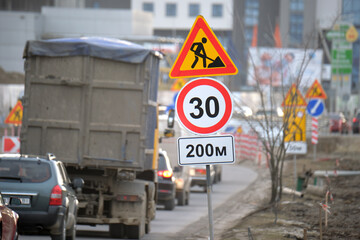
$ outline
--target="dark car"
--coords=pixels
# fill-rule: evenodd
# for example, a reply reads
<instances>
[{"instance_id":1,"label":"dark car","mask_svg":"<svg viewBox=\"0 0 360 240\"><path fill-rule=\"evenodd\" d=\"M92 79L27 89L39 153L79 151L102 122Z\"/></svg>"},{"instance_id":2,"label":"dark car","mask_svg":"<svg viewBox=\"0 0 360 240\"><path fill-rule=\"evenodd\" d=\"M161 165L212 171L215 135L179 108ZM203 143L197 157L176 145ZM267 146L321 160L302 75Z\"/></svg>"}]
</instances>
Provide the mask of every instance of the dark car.
<instances>
[{"instance_id":1,"label":"dark car","mask_svg":"<svg viewBox=\"0 0 360 240\"><path fill-rule=\"evenodd\" d=\"M353 119L352 124L352 129L353 133L359 133L360 125L360 112L358 112Z\"/></svg>"},{"instance_id":2,"label":"dark car","mask_svg":"<svg viewBox=\"0 0 360 240\"><path fill-rule=\"evenodd\" d=\"M166 151L159 150L158 167L158 173L157 171L158 179L158 191L157 189L158 204L163 205L164 205L166 210L173 210L175 207L176 188L175 179L171 165L168 157Z\"/></svg>"},{"instance_id":3,"label":"dark car","mask_svg":"<svg viewBox=\"0 0 360 240\"><path fill-rule=\"evenodd\" d=\"M203 188L205 193L207 190L207 183L206 170L206 166L198 165L194 166L191 166L190 170L191 182L191 186L198 186ZM215 170L213 165L210 165L210 182L213 183L215 179Z\"/></svg>"},{"instance_id":4,"label":"dark car","mask_svg":"<svg viewBox=\"0 0 360 240\"><path fill-rule=\"evenodd\" d=\"M188 205L189 205L190 197L191 180L190 171L190 167L188 166L178 166L174 168L174 172L176 185L176 193L177 205L181 206Z\"/></svg>"},{"instance_id":5,"label":"dark car","mask_svg":"<svg viewBox=\"0 0 360 240\"><path fill-rule=\"evenodd\" d=\"M330 113L328 114L329 122L329 129L331 133L337 132L342 133L346 133L346 134L350 132L350 128L351 128L348 121L344 115L344 114L340 112L341 113Z\"/></svg>"},{"instance_id":6,"label":"dark car","mask_svg":"<svg viewBox=\"0 0 360 240\"><path fill-rule=\"evenodd\" d=\"M6 206L2 198L1 193L0 195L0 239L7 240L13 240L18 238L17 227L17 222L19 217L18 214Z\"/></svg>"},{"instance_id":7,"label":"dark car","mask_svg":"<svg viewBox=\"0 0 360 240\"><path fill-rule=\"evenodd\" d=\"M65 168L62 162L55 159L55 156L50 154L46 157L34 156L15 154L9 154L5 155L0 155L0 190L6 205L18 213L19 217L18 227L19 233L40 233L44 232L50 234L52 239L75 239L76 231L75 227L78 205L78 201L73 188L81 188L83 183L82 178L74 179L74 184L70 181Z\"/></svg>"}]
</instances>

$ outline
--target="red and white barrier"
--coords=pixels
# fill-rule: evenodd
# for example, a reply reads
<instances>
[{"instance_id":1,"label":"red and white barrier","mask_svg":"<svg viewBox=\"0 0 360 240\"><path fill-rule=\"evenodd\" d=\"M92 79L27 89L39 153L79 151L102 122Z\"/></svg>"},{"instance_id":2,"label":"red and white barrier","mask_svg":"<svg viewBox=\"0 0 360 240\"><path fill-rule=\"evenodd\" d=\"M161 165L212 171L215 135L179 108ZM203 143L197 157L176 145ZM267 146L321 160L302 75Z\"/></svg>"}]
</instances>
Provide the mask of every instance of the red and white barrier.
<instances>
[{"instance_id":1,"label":"red and white barrier","mask_svg":"<svg viewBox=\"0 0 360 240\"><path fill-rule=\"evenodd\" d=\"M238 127L236 132L231 134L234 136L235 146L235 152L237 161L248 160L254 161L254 163L260 166L265 165L268 167L268 162L269 158L268 154L266 154L263 148L263 144L256 133L252 131L247 132L249 133L244 133L241 128L242 127ZM228 133L223 133L226 134L230 134Z\"/></svg>"},{"instance_id":2,"label":"red and white barrier","mask_svg":"<svg viewBox=\"0 0 360 240\"><path fill-rule=\"evenodd\" d=\"M312 117L312 129L311 127L312 131L311 140L312 144L318 144L318 118L316 117Z\"/></svg>"}]
</instances>

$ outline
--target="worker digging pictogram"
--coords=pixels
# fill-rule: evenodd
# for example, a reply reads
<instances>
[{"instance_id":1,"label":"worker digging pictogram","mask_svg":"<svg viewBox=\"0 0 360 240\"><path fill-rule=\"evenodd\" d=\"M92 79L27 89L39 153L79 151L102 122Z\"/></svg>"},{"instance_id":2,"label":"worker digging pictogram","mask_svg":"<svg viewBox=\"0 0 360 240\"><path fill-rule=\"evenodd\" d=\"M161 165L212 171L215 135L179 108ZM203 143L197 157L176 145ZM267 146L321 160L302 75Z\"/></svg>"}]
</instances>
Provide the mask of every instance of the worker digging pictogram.
<instances>
[{"instance_id":1,"label":"worker digging pictogram","mask_svg":"<svg viewBox=\"0 0 360 240\"><path fill-rule=\"evenodd\" d=\"M192 70L195 67L198 62L199 58L202 58L203 66L203 68L210 68L223 67L225 66L219 56L218 56L214 59L211 58L206 55L206 53L204 45L205 44L207 43L207 38L203 37L201 41L202 42L194 42L191 47L190 50L194 52L195 55L195 59L192 65L191 66ZM213 62L207 65L206 62L207 59L211 61Z\"/></svg>"}]
</instances>

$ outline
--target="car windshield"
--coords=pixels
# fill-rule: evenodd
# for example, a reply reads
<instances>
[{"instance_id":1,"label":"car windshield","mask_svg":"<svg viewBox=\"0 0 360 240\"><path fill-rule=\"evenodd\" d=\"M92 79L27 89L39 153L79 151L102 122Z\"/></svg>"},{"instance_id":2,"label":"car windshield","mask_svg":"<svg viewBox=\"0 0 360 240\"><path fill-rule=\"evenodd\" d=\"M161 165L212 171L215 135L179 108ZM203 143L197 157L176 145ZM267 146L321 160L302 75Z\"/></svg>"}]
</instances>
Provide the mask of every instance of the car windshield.
<instances>
[{"instance_id":1,"label":"car windshield","mask_svg":"<svg viewBox=\"0 0 360 240\"><path fill-rule=\"evenodd\" d=\"M50 179L51 175L50 167L49 163L38 161L6 160L2 159L0 162L0 181L10 181L31 182L40 183Z\"/></svg>"},{"instance_id":2,"label":"car windshield","mask_svg":"<svg viewBox=\"0 0 360 240\"><path fill-rule=\"evenodd\" d=\"M158 165L158 170L168 170L168 168L165 157L161 154L159 154Z\"/></svg>"}]
</instances>

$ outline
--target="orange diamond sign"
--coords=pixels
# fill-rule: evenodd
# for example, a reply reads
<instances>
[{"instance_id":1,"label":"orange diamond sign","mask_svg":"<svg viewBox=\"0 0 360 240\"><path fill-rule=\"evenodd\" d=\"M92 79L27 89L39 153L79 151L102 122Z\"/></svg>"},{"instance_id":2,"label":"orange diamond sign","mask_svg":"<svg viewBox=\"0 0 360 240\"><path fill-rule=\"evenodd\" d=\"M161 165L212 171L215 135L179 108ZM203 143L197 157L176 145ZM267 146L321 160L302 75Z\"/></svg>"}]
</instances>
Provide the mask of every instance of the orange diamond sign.
<instances>
[{"instance_id":1,"label":"orange diamond sign","mask_svg":"<svg viewBox=\"0 0 360 240\"><path fill-rule=\"evenodd\" d=\"M195 21L171 70L169 74L170 78L185 78L205 76L232 75L237 74L238 70L226 52L205 20L202 16L198 16Z\"/></svg>"}]
</instances>

